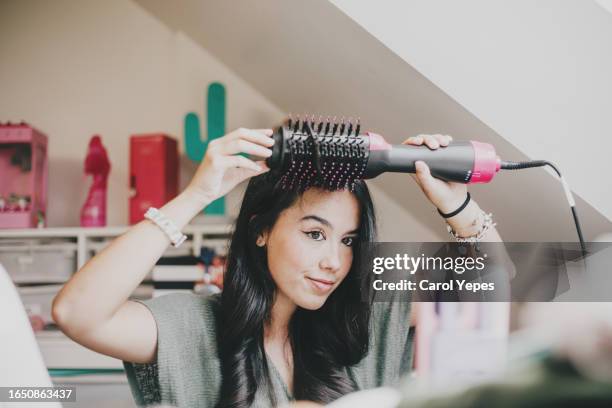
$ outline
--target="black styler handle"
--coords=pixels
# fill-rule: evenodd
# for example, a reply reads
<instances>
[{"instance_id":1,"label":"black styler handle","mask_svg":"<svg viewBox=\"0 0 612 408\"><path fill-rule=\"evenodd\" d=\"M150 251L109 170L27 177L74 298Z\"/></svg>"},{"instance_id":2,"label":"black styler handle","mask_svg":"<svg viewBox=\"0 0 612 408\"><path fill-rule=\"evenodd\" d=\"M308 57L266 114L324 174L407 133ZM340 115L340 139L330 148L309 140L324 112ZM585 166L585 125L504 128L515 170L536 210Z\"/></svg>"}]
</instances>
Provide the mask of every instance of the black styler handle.
<instances>
[{"instance_id":1,"label":"black styler handle","mask_svg":"<svg viewBox=\"0 0 612 408\"><path fill-rule=\"evenodd\" d=\"M391 145L390 149L370 150L367 164L364 175L366 179L375 177L384 172L416 173L415 162L420 160L425 162L430 169L432 176L448 181L465 183L469 183L473 173L475 158L475 149L470 141L457 141L433 150L424 145L419 146L409 145Z\"/></svg>"}]
</instances>

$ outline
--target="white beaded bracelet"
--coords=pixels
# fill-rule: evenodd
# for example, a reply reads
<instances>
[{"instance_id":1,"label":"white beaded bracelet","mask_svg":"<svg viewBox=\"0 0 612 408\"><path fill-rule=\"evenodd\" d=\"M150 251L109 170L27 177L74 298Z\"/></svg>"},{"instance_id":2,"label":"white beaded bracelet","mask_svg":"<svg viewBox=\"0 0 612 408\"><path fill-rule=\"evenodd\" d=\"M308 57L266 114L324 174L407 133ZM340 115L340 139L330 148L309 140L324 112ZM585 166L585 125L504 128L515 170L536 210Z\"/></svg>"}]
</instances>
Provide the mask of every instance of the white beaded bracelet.
<instances>
[{"instance_id":1,"label":"white beaded bracelet","mask_svg":"<svg viewBox=\"0 0 612 408\"><path fill-rule=\"evenodd\" d=\"M182 233L175 224L160 211L156 208L150 207L144 215L145 218L150 220L163 230L169 238L175 248L179 247L186 239L188 237Z\"/></svg>"},{"instance_id":2,"label":"white beaded bracelet","mask_svg":"<svg viewBox=\"0 0 612 408\"><path fill-rule=\"evenodd\" d=\"M493 222L492 217L492 213L487 214L483 212L481 213L484 217L483 223L479 231L475 234L471 236L467 237L461 237L457 235L453 230L450 225L447 224L447 229L450 235L458 242L476 242L481 241L488 230L496 226L498 224Z\"/></svg>"}]
</instances>

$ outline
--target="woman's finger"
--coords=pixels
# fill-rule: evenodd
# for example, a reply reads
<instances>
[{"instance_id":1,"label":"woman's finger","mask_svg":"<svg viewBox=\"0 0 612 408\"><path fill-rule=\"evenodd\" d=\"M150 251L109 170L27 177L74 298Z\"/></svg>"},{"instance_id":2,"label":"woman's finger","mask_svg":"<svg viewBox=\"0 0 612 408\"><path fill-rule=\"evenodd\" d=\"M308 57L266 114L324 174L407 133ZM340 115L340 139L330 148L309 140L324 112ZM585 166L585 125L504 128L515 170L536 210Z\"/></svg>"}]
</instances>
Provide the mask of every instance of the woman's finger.
<instances>
[{"instance_id":1,"label":"woman's finger","mask_svg":"<svg viewBox=\"0 0 612 408\"><path fill-rule=\"evenodd\" d=\"M262 133L266 135L267 136L272 136L273 134L273 129L252 129L256 132Z\"/></svg>"},{"instance_id":2,"label":"woman's finger","mask_svg":"<svg viewBox=\"0 0 612 408\"><path fill-rule=\"evenodd\" d=\"M253 142L241 138L237 138L224 143L221 149L221 153L227 155L232 155L240 153L247 153L247 154L266 158L272 155L272 150L268 148Z\"/></svg>"},{"instance_id":3,"label":"woman's finger","mask_svg":"<svg viewBox=\"0 0 612 408\"><path fill-rule=\"evenodd\" d=\"M242 139L265 146L272 147L275 139L271 138L272 134L272 129L250 129L240 128L235 131L227 135L227 138L225 139L227 142L238 139Z\"/></svg>"},{"instance_id":4,"label":"woman's finger","mask_svg":"<svg viewBox=\"0 0 612 408\"><path fill-rule=\"evenodd\" d=\"M431 149L436 149L440 147L439 141L438 140L437 135L426 135L424 139L424 143Z\"/></svg>"},{"instance_id":5,"label":"woman's finger","mask_svg":"<svg viewBox=\"0 0 612 408\"><path fill-rule=\"evenodd\" d=\"M416 175L417 174L410 174L410 175L417 184L420 188L421 186L421 185L420 181Z\"/></svg>"},{"instance_id":6,"label":"woman's finger","mask_svg":"<svg viewBox=\"0 0 612 408\"><path fill-rule=\"evenodd\" d=\"M423 189L427 191L431 190L434 186L435 179L433 177L430 172L430 170L426 163L422 161L418 161L415 163L416 171L416 177L418 180L419 184Z\"/></svg>"},{"instance_id":7,"label":"woman's finger","mask_svg":"<svg viewBox=\"0 0 612 408\"><path fill-rule=\"evenodd\" d=\"M402 142L402 144L419 145L421 145L423 142L423 136L421 135L417 135L419 136L413 136L408 138Z\"/></svg>"},{"instance_id":8,"label":"woman's finger","mask_svg":"<svg viewBox=\"0 0 612 408\"><path fill-rule=\"evenodd\" d=\"M441 135L439 142L441 146L448 146L452 140L452 137L448 135Z\"/></svg>"},{"instance_id":9,"label":"woman's finger","mask_svg":"<svg viewBox=\"0 0 612 408\"><path fill-rule=\"evenodd\" d=\"M259 165L255 162L243 156L235 155L237 156L230 156L224 157L224 164L227 168L231 167L249 169L247 170L252 170L258 173L262 173L266 171L266 169Z\"/></svg>"},{"instance_id":10,"label":"woman's finger","mask_svg":"<svg viewBox=\"0 0 612 408\"><path fill-rule=\"evenodd\" d=\"M272 134L272 129L255 129L257 130L244 129L244 131L239 133L239 137L252 142L264 145L270 147L274 145L274 140L275 139L271 138Z\"/></svg>"},{"instance_id":11,"label":"woman's finger","mask_svg":"<svg viewBox=\"0 0 612 408\"><path fill-rule=\"evenodd\" d=\"M265 171L271 170L270 169L265 160L260 160L262 161L256 161L255 163Z\"/></svg>"},{"instance_id":12,"label":"woman's finger","mask_svg":"<svg viewBox=\"0 0 612 408\"><path fill-rule=\"evenodd\" d=\"M436 148L436 141L439 146L447 146L453 140L452 136L448 135L434 134L436 135L422 135L412 136L404 140L402 144L418 145L422 145L424 143L431 148Z\"/></svg>"}]
</instances>

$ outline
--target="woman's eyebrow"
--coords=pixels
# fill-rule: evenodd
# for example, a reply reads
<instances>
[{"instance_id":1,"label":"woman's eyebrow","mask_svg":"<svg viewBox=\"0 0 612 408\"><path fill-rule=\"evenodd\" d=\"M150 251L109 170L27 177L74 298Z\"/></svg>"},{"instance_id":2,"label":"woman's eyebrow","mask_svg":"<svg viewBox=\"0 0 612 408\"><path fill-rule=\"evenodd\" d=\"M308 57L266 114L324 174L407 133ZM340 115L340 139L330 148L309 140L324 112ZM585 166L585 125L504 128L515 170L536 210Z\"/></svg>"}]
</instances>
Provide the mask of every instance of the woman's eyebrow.
<instances>
[{"instance_id":1,"label":"woman's eyebrow","mask_svg":"<svg viewBox=\"0 0 612 408\"><path fill-rule=\"evenodd\" d=\"M300 221L309 220L314 220L330 228L330 229L334 229L330 222L325 219L315 215L306 215L300 219ZM358 228L356 229L348 232L349 234L353 234L358 232Z\"/></svg>"}]
</instances>

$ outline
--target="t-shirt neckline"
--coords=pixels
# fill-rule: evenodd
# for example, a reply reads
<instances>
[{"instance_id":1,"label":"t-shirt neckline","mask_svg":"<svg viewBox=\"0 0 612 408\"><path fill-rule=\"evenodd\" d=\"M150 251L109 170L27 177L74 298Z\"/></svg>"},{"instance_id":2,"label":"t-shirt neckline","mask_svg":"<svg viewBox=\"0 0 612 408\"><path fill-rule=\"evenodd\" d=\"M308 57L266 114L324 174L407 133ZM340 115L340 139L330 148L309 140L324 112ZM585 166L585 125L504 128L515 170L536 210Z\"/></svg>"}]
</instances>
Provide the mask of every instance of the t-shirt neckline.
<instances>
[{"instance_id":1,"label":"t-shirt neckline","mask_svg":"<svg viewBox=\"0 0 612 408\"><path fill-rule=\"evenodd\" d=\"M294 400L293 396L289 391L288 385L287 385L279 371L267 352L265 352L265 354L267 361L269 367L271 367L271 372L272 370L273 374L281 385L285 394L285 395L289 401L293 401Z\"/></svg>"}]
</instances>

